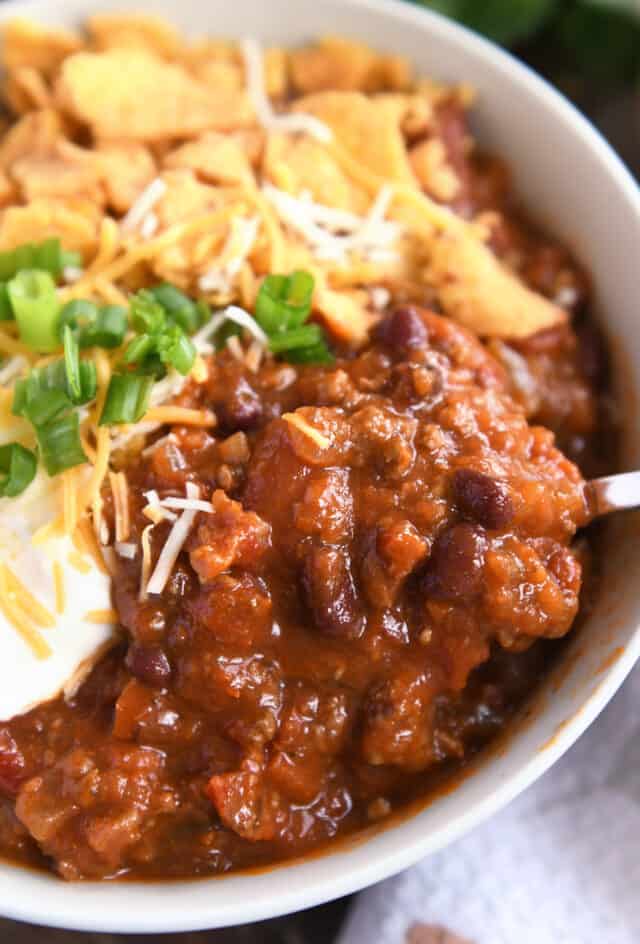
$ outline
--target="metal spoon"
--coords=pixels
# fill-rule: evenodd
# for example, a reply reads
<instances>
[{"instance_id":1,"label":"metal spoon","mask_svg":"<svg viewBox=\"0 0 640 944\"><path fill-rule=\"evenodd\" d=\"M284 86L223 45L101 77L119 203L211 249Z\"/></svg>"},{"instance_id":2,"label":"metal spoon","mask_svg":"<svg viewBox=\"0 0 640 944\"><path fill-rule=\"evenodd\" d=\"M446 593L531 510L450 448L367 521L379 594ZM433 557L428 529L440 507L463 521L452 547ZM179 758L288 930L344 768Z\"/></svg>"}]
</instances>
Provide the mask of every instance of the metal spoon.
<instances>
[{"instance_id":1,"label":"metal spoon","mask_svg":"<svg viewBox=\"0 0 640 944\"><path fill-rule=\"evenodd\" d=\"M617 511L640 508L640 470L627 473L619 474L595 479L587 483L587 497L594 518Z\"/></svg>"}]
</instances>

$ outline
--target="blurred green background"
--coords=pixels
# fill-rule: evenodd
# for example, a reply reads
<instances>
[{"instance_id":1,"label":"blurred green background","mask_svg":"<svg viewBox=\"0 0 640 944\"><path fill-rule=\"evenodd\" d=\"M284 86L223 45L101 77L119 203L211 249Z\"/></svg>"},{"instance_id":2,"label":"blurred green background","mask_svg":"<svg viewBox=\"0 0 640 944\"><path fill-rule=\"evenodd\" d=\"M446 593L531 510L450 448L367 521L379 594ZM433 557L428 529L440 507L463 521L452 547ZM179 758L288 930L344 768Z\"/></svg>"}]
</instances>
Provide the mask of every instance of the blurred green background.
<instances>
[{"instance_id":1,"label":"blurred green background","mask_svg":"<svg viewBox=\"0 0 640 944\"><path fill-rule=\"evenodd\" d=\"M459 21L509 48L568 95L596 123L636 174L640 177L640 0L413 0L418 4L435 10Z\"/></svg>"}]
</instances>

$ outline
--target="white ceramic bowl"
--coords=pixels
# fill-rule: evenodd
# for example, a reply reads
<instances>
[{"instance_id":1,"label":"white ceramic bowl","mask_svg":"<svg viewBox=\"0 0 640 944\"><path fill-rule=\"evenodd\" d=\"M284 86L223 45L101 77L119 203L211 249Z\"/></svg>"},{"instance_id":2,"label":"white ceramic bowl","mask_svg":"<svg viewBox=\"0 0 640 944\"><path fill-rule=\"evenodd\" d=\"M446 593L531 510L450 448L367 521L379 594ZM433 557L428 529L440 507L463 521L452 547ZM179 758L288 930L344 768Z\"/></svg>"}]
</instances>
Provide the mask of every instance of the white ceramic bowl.
<instances>
[{"instance_id":1,"label":"white ceramic bowl","mask_svg":"<svg viewBox=\"0 0 640 944\"><path fill-rule=\"evenodd\" d=\"M520 195L539 221L571 247L593 274L599 310L614 346L615 374L627 405L640 389L640 326L638 322L637 252L640 245L640 198L636 184L600 136L567 102L528 69L491 44L440 17L404 3L387 0L176 0L106 0L46 0L39 2L1 4L0 21L20 13L51 24L75 25L91 10L128 7L163 12L191 35L255 36L270 42L296 43L319 34L339 32L411 58L422 72L446 80L465 80L478 88L477 129L481 141L511 161ZM342 845L325 854L265 871L214 879L160 883L84 883L69 885L54 877L0 863L0 914L32 922L78 929L145 933L211 928L270 917L324 902L381 880L447 844L496 811L536 779L568 749L614 694L640 654L640 557L630 517L622 520L608 557L605 588L594 613L574 641L566 659L548 683L534 712L493 755L455 789L412 816L367 838ZM640 432L630 427L625 437L627 467L640 464Z\"/></svg>"}]
</instances>

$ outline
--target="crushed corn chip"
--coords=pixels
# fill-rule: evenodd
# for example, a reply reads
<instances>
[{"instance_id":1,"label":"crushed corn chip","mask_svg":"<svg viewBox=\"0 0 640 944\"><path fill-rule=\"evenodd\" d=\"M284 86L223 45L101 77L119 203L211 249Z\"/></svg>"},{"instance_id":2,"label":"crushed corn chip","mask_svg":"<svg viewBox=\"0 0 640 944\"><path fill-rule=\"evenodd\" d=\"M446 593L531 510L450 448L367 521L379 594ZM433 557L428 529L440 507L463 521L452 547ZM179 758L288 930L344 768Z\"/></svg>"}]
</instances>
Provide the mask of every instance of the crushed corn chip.
<instances>
[{"instance_id":1,"label":"crushed corn chip","mask_svg":"<svg viewBox=\"0 0 640 944\"><path fill-rule=\"evenodd\" d=\"M80 53L65 59L56 88L56 98L61 108L90 126L96 137L109 140L122 138L140 141L152 141L165 138L187 136L209 129L230 129L252 124L253 112L245 93L209 87L193 78L181 65L167 62L143 50L117 48L103 53Z\"/></svg>"},{"instance_id":2,"label":"crushed corn chip","mask_svg":"<svg viewBox=\"0 0 640 944\"><path fill-rule=\"evenodd\" d=\"M90 254L94 251L97 240L97 221L84 212L85 208L81 202L77 204L65 199L54 199L40 198L32 201L26 206L11 206L4 210L0 219L0 250L16 247L26 242L38 242L48 238L59 238L66 249L79 251L84 254Z\"/></svg>"},{"instance_id":3,"label":"crushed corn chip","mask_svg":"<svg viewBox=\"0 0 640 944\"><path fill-rule=\"evenodd\" d=\"M218 184L253 182L254 176L246 154L240 142L229 136L214 132L207 132L196 140L186 143L166 156L163 163L166 168L179 168L191 170L205 181Z\"/></svg>"},{"instance_id":4,"label":"crushed corn chip","mask_svg":"<svg viewBox=\"0 0 640 944\"><path fill-rule=\"evenodd\" d=\"M291 54L291 70L292 82L298 94L307 94L329 90L375 92L385 88L402 89L410 83L410 72L407 62L400 57L379 55L363 43L336 36L327 36L318 43L295 51Z\"/></svg>"},{"instance_id":5,"label":"crushed corn chip","mask_svg":"<svg viewBox=\"0 0 640 944\"><path fill-rule=\"evenodd\" d=\"M367 168L389 181L395 181L415 185L415 179L408 157L405 142L401 133L400 124L403 115L396 103L382 99L370 98L359 92L337 92L331 91L308 96L299 100L295 106L295 110L313 115L331 128L338 142Z\"/></svg>"},{"instance_id":6,"label":"crushed corn chip","mask_svg":"<svg viewBox=\"0 0 640 944\"><path fill-rule=\"evenodd\" d=\"M296 196L307 190L317 203L361 213L367 209L370 202L368 194L344 173L335 160L320 143L309 137L297 137L281 134L271 134L268 139L263 164L264 173L276 186Z\"/></svg>"},{"instance_id":7,"label":"crushed corn chip","mask_svg":"<svg viewBox=\"0 0 640 944\"><path fill-rule=\"evenodd\" d=\"M488 248L479 241L463 233L444 233L432 246L428 274L429 280L436 290L439 301L445 313L481 336L508 339L524 338L543 330L566 323L566 313L560 308L528 288L502 265Z\"/></svg>"},{"instance_id":8,"label":"crushed corn chip","mask_svg":"<svg viewBox=\"0 0 640 944\"><path fill-rule=\"evenodd\" d=\"M178 31L165 20L160 17L141 13L99 13L89 18L87 22L87 30L95 46L101 50L122 48L146 51L170 59L179 57L183 43Z\"/></svg>"},{"instance_id":9,"label":"crushed corn chip","mask_svg":"<svg viewBox=\"0 0 640 944\"><path fill-rule=\"evenodd\" d=\"M95 152L100 161L103 174L103 182L108 203L113 210L120 214L125 214L146 187L157 175L156 163L151 152L145 145L128 141L115 141L99 144Z\"/></svg>"},{"instance_id":10,"label":"crushed corn chip","mask_svg":"<svg viewBox=\"0 0 640 944\"><path fill-rule=\"evenodd\" d=\"M6 132L0 144L0 167L10 170L15 162L23 157L46 156L52 152L56 142L62 136L63 128L63 123L59 114L54 109L44 109L35 112L31 112L23 117Z\"/></svg>"},{"instance_id":11,"label":"crushed corn chip","mask_svg":"<svg viewBox=\"0 0 640 944\"><path fill-rule=\"evenodd\" d=\"M30 20L17 18L8 22L2 30L3 50L3 63L8 72L27 66L46 75L53 74L65 58L83 47L82 40L73 33L63 30L44 27Z\"/></svg>"},{"instance_id":12,"label":"crushed corn chip","mask_svg":"<svg viewBox=\"0 0 640 944\"><path fill-rule=\"evenodd\" d=\"M22 66L7 75L4 85L4 96L11 110L17 114L24 114L36 109L41 109L50 107L52 103L51 92L41 72L28 66Z\"/></svg>"}]
</instances>

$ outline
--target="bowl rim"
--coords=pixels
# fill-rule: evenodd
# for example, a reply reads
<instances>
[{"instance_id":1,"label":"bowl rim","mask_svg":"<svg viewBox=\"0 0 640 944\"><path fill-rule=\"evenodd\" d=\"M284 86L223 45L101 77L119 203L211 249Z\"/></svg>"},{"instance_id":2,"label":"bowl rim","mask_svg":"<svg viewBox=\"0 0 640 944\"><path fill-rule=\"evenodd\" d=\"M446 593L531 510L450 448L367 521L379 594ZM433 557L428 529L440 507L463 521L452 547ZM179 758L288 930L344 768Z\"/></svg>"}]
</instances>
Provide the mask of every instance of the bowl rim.
<instances>
[{"instance_id":1,"label":"bowl rim","mask_svg":"<svg viewBox=\"0 0 640 944\"><path fill-rule=\"evenodd\" d=\"M165 882L84 882L69 886L56 877L0 861L0 914L8 918L55 927L95 932L144 933L191 931L257 921L300 910L347 895L389 877L457 839L507 804L555 763L587 729L615 693L640 657L640 627L636 627L633 636L613 663L599 677L598 685L543 751L536 752L517 771L451 821L446 821L423 834L416 828L407 839L406 822L392 824L371 837L340 842L300 861L296 860L261 871ZM485 38L434 11L396 0L342 0L344 6L372 11L429 34L434 39L451 36L508 78L518 82L517 94L538 99L547 113L553 113L596 157L603 174L612 179L625 202L640 220L640 191L629 170L589 120L555 88L523 62ZM0 23L14 16L39 17L49 4L11 0L0 10ZM394 850L374 851L378 838L398 834ZM193 894L213 882L224 892L222 896ZM366 844L372 854L352 861L354 849ZM70 3L71 11L90 11L91 2ZM252 895L250 883L262 886L262 894ZM152 3L141 0L133 7L151 9ZM326 0L303 0L322 7ZM301 880L287 881L295 873ZM330 862L330 869L316 867Z\"/></svg>"}]
</instances>

